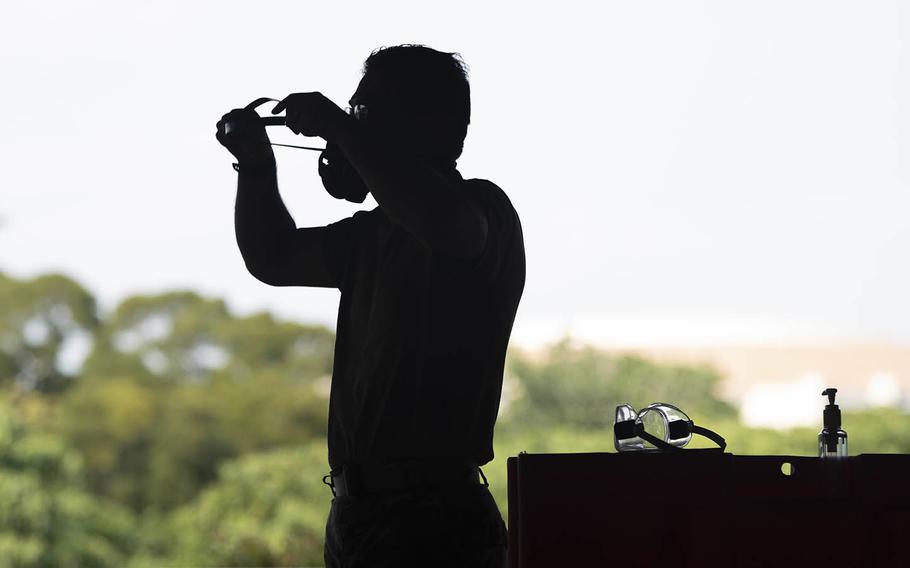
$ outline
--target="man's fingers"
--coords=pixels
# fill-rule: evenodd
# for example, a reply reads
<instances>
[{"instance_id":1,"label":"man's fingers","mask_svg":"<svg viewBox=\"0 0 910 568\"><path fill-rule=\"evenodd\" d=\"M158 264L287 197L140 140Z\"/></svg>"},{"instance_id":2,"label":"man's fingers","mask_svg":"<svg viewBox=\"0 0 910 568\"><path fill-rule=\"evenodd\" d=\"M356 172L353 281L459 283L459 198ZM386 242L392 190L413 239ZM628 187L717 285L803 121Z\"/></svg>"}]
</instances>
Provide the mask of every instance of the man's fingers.
<instances>
[{"instance_id":1,"label":"man's fingers","mask_svg":"<svg viewBox=\"0 0 910 568\"><path fill-rule=\"evenodd\" d=\"M277 114L287 109L289 105L297 107L303 104L305 104L314 93L292 93L279 102L272 110L272 114Z\"/></svg>"},{"instance_id":2,"label":"man's fingers","mask_svg":"<svg viewBox=\"0 0 910 568\"><path fill-rule=\"evenodd\" d=\"M296 107L290 109L286 108L285 125L295 134L299 134L299 113Z\"/></svg>"},{"instance_id":3,"label":"man's fingers","mask_svg":"<svg viewBox=\"0 0 910 568\"><path fill-rule=\"evenodd\" d=\"M234 109L222 116L222 122L236 122L245 119L249 117L249 113L243 109Z\"/></svg>"},{"instance_id":4,"label":"man's fingers","mask_svg":"<svg viewBox=\"0 0 910 568\"><path fill-rule=\"evenodd\" d=\"M271 111L274 115L286 110L285 125L295 134L302 134L306 136L313 136L318 134L319 128L313 121L319 122L319 113L323 111L320 105L323 100L328 101L321 93L314 92L306 93L293 93L277 103Z\"/></svg>"},{"instance_id":5,"label":"man's fingers","mask_svg":"<svg viewBox=\"0 0 910 568\"><path fill-rule=\"evenodd\" d=\"M222 145L226 145L226 137L228 134L227 126L228 124L227 118L230 116L226 114L216 124L216 138Z\"/></svg>"},{"instance_id":6,"label":"man's fingers","mask_svg":"<svg viewBox=\"0 0 910 568\"><path fill-rule=\"evenodd\" d=\"M223 115L221 119L216 124L216 139L223 144L232 146L242 141L249 139L258 139L264 132L264 127L261 123L259 115L248 109L241 109L237 108Z\"/></svg>"}]
</instances>

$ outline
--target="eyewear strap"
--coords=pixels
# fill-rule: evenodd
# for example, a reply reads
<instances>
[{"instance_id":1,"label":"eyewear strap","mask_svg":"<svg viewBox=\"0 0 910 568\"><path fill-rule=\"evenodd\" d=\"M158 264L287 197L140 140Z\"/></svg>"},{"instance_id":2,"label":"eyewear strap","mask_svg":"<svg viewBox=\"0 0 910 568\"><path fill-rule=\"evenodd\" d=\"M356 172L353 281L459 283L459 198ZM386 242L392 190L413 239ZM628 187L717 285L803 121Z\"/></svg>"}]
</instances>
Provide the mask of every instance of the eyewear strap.
<instances>
[{"instance_id":1,"label":"eyewear strap","mask_svg":"<svg viewBox=\"0 0 910 568\"><path fill-rule=\"evenodd\" d=\"M259 118L265 126L280 125L285 125L286 118L283 116L268 116ZM258 107L267 102L280 102L279 100L267 97L260 97L245 106L245 110L254 110ZM278 143L271 143L272 146L277 146L318 151L324 151L324 148L313 147Z\"/></svg>"},{"instance_id":2,"label":"eyewear strap","mask_svg":"<svg viewBox=\"0 0 910 568\"><path fill-rule=\"evenodd\" d=\"M682 448L672 445L660 439L645 431L644 426L640 421L634 425L635 435L648 442L660 449L670 451L684 451ZM691 421L686 421L689 427L689 431L694 434L699 434L711 440L716 443L721 451L725 450L726 446L726 442L724 438L718 434L708 429L696 425Z\"/></svg>"}]
</instances>

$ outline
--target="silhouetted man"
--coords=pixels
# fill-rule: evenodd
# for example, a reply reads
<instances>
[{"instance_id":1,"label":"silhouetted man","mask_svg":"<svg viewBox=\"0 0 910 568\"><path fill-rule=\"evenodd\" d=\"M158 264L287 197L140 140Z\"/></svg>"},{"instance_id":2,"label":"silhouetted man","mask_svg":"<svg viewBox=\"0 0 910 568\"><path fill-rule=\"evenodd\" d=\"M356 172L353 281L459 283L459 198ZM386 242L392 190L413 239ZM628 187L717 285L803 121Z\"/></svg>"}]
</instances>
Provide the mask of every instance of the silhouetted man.
<instances>
[{"instance_id":1,"label":"silhouetted man","mask_svg":"<svg viewBox=\"0 0 910 568\"><path fill-rule=\"evenodd\" d=\"M329 409L328 454L334 498L326 527L325 560L329 567L432 566L505 566L506 527L478 467L493 459L493 432L499 406L506 349L525 279L524 246L519 218L506 195L490 181L462 178L456 167L470 119L470 95L465 69L458 56L419 46L400 46L377 50L365 62L363 76L346 113L318 92L292 94L280 102L272 112L286 111L286 125L295 133L325 138L328 149L321 173L328 192L358 203L369 190L379 206L323 227L298 228L282 203L277 186L275 160L262 122L251 110L230 111L218 124L218 139L237 157L239 175L235 219L237 240L248 270L258 279L273 286L335 287L341 291ZM230 134L224 134L224 122L232 123Z\"/></svg>"}]
</instances>

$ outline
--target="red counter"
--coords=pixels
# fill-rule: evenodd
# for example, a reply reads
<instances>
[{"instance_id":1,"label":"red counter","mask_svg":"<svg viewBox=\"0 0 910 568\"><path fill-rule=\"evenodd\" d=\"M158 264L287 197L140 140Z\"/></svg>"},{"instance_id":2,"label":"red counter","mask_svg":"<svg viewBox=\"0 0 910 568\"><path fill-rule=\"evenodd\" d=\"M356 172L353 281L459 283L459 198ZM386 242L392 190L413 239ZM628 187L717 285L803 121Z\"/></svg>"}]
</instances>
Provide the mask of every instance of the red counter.
<instances>
[{"instance_id":1,"label":"red counter","mask_svg":"<svg viewBox=\"0 0 910 568\"><path fill-rule=\"evenodd\" d=\"M703 450L687 450L677 453L520 454L507 460L508 482L509 568L689 566L773 566L784 568L795 566L910 566L910 455L866 454L838 461L786 456L738 456ZM784 463L793 465L791 476L781 471Z\"/></svg>"}]
</instances>

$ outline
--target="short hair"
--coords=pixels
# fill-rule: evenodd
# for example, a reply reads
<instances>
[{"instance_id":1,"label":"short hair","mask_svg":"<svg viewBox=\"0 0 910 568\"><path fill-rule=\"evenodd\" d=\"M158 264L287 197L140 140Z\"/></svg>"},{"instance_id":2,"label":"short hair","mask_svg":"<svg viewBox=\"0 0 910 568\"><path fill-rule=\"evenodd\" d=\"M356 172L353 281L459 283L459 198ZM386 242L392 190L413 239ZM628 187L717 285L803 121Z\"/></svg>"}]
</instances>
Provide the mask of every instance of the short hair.
<instances>
[{"instance_id":1,"label":"short hair","mask_svg":"<svg viewBox=\"0 0 910 568\"><path fill-rule=\"evenodd\" d=\"M451 120L452 127L450 135L452 146L449 158L456 159L460 156L470 120L471 106L467 67L459 53L441 52L420 44L405 44L391 47L381 47L373 51L363 64L364 76L371 70L377 71L398 85L404 102L409 108L422 113L441 115Z\"/></svg>"}]
</instances>

